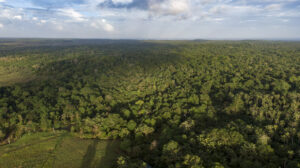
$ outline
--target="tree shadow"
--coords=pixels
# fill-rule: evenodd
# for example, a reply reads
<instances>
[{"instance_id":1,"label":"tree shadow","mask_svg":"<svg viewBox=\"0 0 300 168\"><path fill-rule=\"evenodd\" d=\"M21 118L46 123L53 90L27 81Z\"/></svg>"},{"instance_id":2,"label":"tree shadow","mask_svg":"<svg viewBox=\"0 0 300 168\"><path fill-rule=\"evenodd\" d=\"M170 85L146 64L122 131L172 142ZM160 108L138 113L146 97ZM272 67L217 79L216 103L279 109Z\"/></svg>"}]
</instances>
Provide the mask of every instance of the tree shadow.
<instances>
[{"instance_id":1,"label":"tree shadow","mask_svg":"<svg viewBox=\"0 0 300 168\"><path fill-rule=\"evenodd\" d=\"M123 75L128 71L135 68L148 72L151 72L159 69L161 65L178 63L182 61L179 52L180 50L178 45L165 43L156 43L137 41L116 41L113 43L98 43L87 45L87 44L80 47L68 48L72 51L66 50L59 50L62 56L69 54L74 55L71 57L65 57L45 63L35 71L37 76L50 77L51 80L55 79L60 80L68 78L76 73L79 78L83 76L90 76L99 77L99 74L104 74L109 75L109 72L114 71L118 75ZM53 55L57 55L57 53L53 53Z\"/></svg>"},{"instance_id":2,"label":"tree shadow","mask_svg":"<svg viewBox=\"0 0 300 168\"><path fill-rule=\"evenodd\" d=\"M94 159L96 154L96 150L98 142L98 140L94 140L92 144L89 145L83 159L81 166L81 168L91 168L92 166L92 162Z\"/></svg>"},{"instance_id":3,"label":"tree shadow","mask_svg":"<svg viewBox=\"0 0 300 168\"><path fill-rule=\"evenodd\" d=\"M113 167L118 155L117 155L119 143L118 141L109 141L105 149L105 154L101 159L97 161L95 166L93 167L98 168L108 168Z\"/></svg>"}]
</instances>

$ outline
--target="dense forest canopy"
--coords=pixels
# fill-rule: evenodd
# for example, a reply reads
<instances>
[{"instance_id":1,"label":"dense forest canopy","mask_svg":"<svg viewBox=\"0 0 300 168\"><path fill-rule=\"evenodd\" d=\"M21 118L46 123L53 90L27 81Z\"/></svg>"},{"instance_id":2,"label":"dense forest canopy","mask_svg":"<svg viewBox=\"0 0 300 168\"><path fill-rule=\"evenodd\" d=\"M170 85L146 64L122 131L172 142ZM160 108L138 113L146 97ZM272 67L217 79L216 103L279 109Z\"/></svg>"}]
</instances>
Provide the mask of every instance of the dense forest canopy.
<instances>
[{"instance_id":1,"label":"dense forest canopy","mask_svg":"<svg viewBox=\"0 0 300 168\"><path fill-rule=\"evenodd\" d=\"M1 40L0 46L0 141L4 144L12 142L28 132L48 132L65 129L82 138L115 139L120 141L120 155L115 162L115 167L124 168L144 167L149 166L156 168L206 168L239 167L248 168L259 167L286 167L291 168L300 167L300 42L252 41L162 41L64 40Z\"/></svg>"}]
</instances>

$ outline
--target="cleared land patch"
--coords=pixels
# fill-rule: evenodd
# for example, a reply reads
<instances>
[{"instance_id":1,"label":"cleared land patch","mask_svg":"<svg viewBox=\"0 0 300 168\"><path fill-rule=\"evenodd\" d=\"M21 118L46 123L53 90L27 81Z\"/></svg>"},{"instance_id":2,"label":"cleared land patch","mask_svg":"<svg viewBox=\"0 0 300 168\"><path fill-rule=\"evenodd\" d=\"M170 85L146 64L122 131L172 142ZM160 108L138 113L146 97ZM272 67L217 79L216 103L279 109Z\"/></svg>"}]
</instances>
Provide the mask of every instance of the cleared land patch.
<instances>
[{"instance_id":1,"label":"cleared land patch","mask_svg":"<svg viewBox=\"0 0 300 168\"><path fill-rule=\"evenodd\" d=\"M60 133L56 134L46 133L38 133L36 134L26 135L22 138L16 142L8 145L0 146L0 168L28 167L45 168L53 168L51 167L60 168L69 167L76 168L80 168L82 167L87 168L100 167L107 168L111 167L115 160L117 156L118 142L108 141L104 141L89 139L85 140L73 136L68 133Z\"/></svg>"}]
</instances>

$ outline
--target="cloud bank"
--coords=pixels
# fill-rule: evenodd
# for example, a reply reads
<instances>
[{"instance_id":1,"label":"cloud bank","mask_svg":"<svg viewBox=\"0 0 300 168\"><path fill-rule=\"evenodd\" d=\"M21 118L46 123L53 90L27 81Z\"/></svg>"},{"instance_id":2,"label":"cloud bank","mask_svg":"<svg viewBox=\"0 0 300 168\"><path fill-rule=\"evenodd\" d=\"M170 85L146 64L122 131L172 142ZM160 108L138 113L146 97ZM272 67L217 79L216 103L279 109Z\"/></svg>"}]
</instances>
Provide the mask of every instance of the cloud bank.
<instances>
[{"instance_id":1,"label":"cloud bank","mask_svg":"<svg viewBox=\"0 0 300 168\"><path fill-rule=\"evenodd\" d=\"M258 38L300 38L300 1L298 0L230 0L50 0L0 0L0 37L63 37L90 38L116 38L185 39L205 38L218 39L228 38L233 39Z\"/></svg>"}]
</instances>

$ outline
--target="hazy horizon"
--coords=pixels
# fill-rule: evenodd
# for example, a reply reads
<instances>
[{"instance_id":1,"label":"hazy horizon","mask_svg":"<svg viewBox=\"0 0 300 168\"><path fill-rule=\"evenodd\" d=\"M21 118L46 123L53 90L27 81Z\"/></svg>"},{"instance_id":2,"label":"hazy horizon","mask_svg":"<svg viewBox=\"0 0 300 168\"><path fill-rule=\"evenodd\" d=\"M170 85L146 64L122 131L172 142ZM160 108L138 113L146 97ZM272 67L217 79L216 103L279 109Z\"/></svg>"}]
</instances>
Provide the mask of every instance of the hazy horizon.
<instances>
[{"instance_id":1,"label":"hazy horizon","mask_svg":"<svg viewBox=\"0 0 300 168\"><path fill-rule=\"evenodd\" d=\"M13 40L17 39L36 40L34 39L49 40L116 40L114 41L123 40L142 41L203 41L248 41L292 41L300 41L300 38L267 38L263 39L255 38L237 38L235 39L227 38L221 39L223 38L209 38L205 39L203 38L199 38L191 39L193 38L187 39L175 39L177 38L171 39L173 38L168 39L152 38L154 39L147 38L149 39L143 38L79 38L73 37L75 38L69 37L71 38L59 37L0 37L0 40L9 39Z\"/></svg>"}]
</instances>

